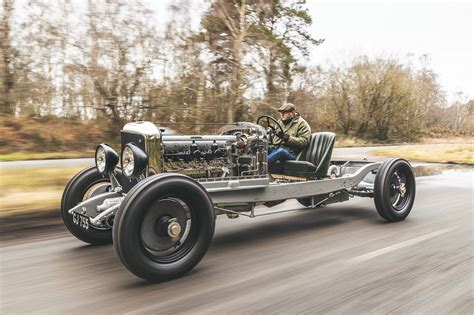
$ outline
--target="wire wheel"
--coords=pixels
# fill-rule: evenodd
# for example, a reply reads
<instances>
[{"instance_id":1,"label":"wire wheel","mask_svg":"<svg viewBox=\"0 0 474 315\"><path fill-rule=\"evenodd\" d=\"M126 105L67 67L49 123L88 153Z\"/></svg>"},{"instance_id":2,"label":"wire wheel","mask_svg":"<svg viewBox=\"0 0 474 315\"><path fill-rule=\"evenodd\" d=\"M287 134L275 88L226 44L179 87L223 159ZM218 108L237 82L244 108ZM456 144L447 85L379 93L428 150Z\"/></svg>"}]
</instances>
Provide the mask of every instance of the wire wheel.
<instances>
[{"instance_id":1,"label":"wire wheel","mask_svg":"<svg viewBox=\"0 0 474 315\"><path fill-rule=\"evenodd\" d=\"M398 170L393 173L390 182L390 201L393 207L397 211L403 211L406 205L410 200L410 190L408 186L411 184L407 180L406 175L400 174Z\"/></svg>"}]
</instances>

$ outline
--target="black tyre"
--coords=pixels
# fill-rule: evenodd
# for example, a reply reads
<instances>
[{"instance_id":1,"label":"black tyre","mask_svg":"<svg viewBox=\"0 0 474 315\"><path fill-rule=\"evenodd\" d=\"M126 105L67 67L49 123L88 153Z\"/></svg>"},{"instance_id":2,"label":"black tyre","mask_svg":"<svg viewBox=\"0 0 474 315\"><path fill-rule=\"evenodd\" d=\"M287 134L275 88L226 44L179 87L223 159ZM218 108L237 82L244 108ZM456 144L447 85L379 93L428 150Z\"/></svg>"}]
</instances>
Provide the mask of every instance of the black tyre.
<instances>
[{"instance_id":1,"label":"black tyre","mask_svg":"<svg viewBox=\"0 0 474 315\"><path fill-rule=\"evenodd\" d=\"M213 204L205 189L198 183L189 177L178 174L161 174L149 177L138 184L128 193L117 213L113 230L114 247L117 254L128 270L137 276L148 281L164 281L181 276L188 272L198 264L208 250L214 234L215 218Z\"/></svg>"},{"instance_id":2,"label":"black tyre","mask_svg":"<svg viewBox=\"0 0 474 315\"><path fill-rule=\"evenodd\" d=\"M409 214L414 204L416 188L415 185L415 177L409 162L403 159L389 159L384 162L379 169L375 178L374 187L374 200L377 211L382 218L390 222L395 222L404 220Z\"/></svg>"},{"instance_id":3,"label":"black tyre","mask_svg":"<svg viewBox=\"0 0 474 315\"><path fill-rule=\"evenodd\" d=\"M96 167L90 167L81 171L70 180L63 193L61 203L61 213L63 221L67 228L75 237L84 242L94 245L108 244L112 243L112 229L107 229L101 230L91 227L87 230L85 230L73 223L73 217L67 211L74 207L79 203L98 194L106 192L110 187L110 183L109 179L104 177L97 171Z\"/></svg>"}]
</instances>

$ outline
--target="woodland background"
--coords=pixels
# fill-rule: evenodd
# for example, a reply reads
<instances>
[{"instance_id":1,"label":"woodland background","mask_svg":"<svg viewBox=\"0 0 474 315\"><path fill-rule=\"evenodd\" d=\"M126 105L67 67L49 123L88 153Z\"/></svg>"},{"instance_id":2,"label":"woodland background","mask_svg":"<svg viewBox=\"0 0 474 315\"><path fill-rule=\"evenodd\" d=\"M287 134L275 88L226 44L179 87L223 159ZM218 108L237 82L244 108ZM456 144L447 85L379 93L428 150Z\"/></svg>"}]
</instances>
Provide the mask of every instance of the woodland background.
<instances>
[{"instance_id":1,"label":"woodland background","mask_svg":"<svg viewBox=\"0 0 474 315\"><path fill-rule=\"evenodd\" d=\"M429 63L429 56L413 56L407 59L355 57L347 66L319 66L317 60L309 60L309 53L315 46L324 45L324 38L314 38L308 30L313 21L302 1L272 0L209 0L197 28L192 26L192 6L185 0L173 1L166 14L171 17L162 29L154 22L161 14L152 10L148 2L138 1L3 0L0 19L0 152L59 150L80 150L85 143L92 146L102 139L116 138L123 123L137 119L150 120L185 133L213 132L219 122L253 121L260 114L275 114L275 110L282 102L293 102L314 131L331 130L343 136L363 139L373 142L415 141L424 137L472 136L474 101L466 99L461 92L454 101L448 101Z\"/></svg>"}]
</instances>

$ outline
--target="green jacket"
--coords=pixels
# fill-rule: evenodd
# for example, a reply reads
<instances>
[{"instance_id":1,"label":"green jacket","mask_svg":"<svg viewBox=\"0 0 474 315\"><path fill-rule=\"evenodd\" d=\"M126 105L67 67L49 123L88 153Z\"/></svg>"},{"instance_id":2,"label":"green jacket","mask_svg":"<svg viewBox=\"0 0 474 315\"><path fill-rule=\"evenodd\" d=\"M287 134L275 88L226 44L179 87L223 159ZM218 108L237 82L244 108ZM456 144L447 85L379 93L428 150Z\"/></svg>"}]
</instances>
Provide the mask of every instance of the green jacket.
<instances>
[{"instance_id":1,"label":"green jacket","mask_svg":"<svg viewBox=\"0 0 474 315\"><path fill-rule=\"evenodd\" d=\"M285 134L289 134L290 136L288 140L283 142L278 146L292 153L296 156L308 146L311 133L311 129L308 123L302 118L298 117L299 118L294 118L291 122L286 125L280 120L277 121L281 126ZM280 141L278 137L274 136L276 142Z\"/></svg>"}]
</instances>

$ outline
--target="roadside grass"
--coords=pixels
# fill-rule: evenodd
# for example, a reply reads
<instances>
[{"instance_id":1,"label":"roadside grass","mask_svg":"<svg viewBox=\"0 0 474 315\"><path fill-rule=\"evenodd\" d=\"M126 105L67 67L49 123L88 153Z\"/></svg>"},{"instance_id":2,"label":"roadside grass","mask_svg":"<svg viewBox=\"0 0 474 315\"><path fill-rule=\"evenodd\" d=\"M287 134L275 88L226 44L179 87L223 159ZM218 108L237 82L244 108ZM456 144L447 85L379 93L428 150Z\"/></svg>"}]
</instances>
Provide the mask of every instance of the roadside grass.
<instances>
[{"instance_id":1,"label":"roadside grass","mask_svg":"<svg viewBox=\"0 0 474 315\"><path fill-rule=\"evenodd\" d=\"M30 213L59 209L62 192L68 181L79 171L85 167L73 167L69 168L59 168L51 169L47 168L41 169L0 169L0 218L19 214Z\"/></svg>"},{"instance_id":2,"label":"roadside grass","mask_svg":"<svg viewBox=\"0 0 474 315\"><path fill-rule=\"evenodd\" d=\"M94 153L95 152L87 150L83 152L43 152L39 153L35 152L17 152L5 154L0 154L0 161L4 162L11 161L32 160L55 159L83 158L93 157Z\"/></svg>"},{"instance_id":3,"label":"roadside grass","mask_svg":"<svg viewBox=\"0 0 474 315\"><path fill-rule=\"evenodd\" d=\"M452 163L465 164L474 165L474 144L429 144L427 145L414 145L399 147L391 149L384 149L371 151L368 153L376 155L391 157L401 157L409 160L427 162Z\"/></svg>"},{"instance_id":4,"label":"roadside grass","mask_svg":"<svg viewBox=\"0 0 474 315\"><path fill-rule=\"evenodd\" d=\"M363 139L352 137L337 135L336 136L335 147L341 148L344 147L357 147L374 146L374 143L371 142ZM379 144L377 145L382 145L380 144Z\"/></svg>"},{"instance_id":5,"label":"roadside grass","mask_svg":"<svg viewBox=\"0 0 474 315\"><path fill-rule=\"evenodd\" d=\"M465 144L463 145L470 144L474 144L474 137L465 137L459 136L457 137L430 137L418 139L420 140L415 143L412 144Z\"/></svg>"},{"instance_id":6,"label":"roadside grass","mask_svg":"<svg viewBox=\"0 0 474 315\"><path fill-rule=\"evenodd\" d=\"M417 139L413 141L390 139L392 140L382 141L370 140L339 134L336 135L335 147L343 148L344 147L369 147L403 145L411 145L442 144L461 144L465 145L474 143L474 137L456 137L434 138L426 137Z\"/></svg>"}]
</instances>

